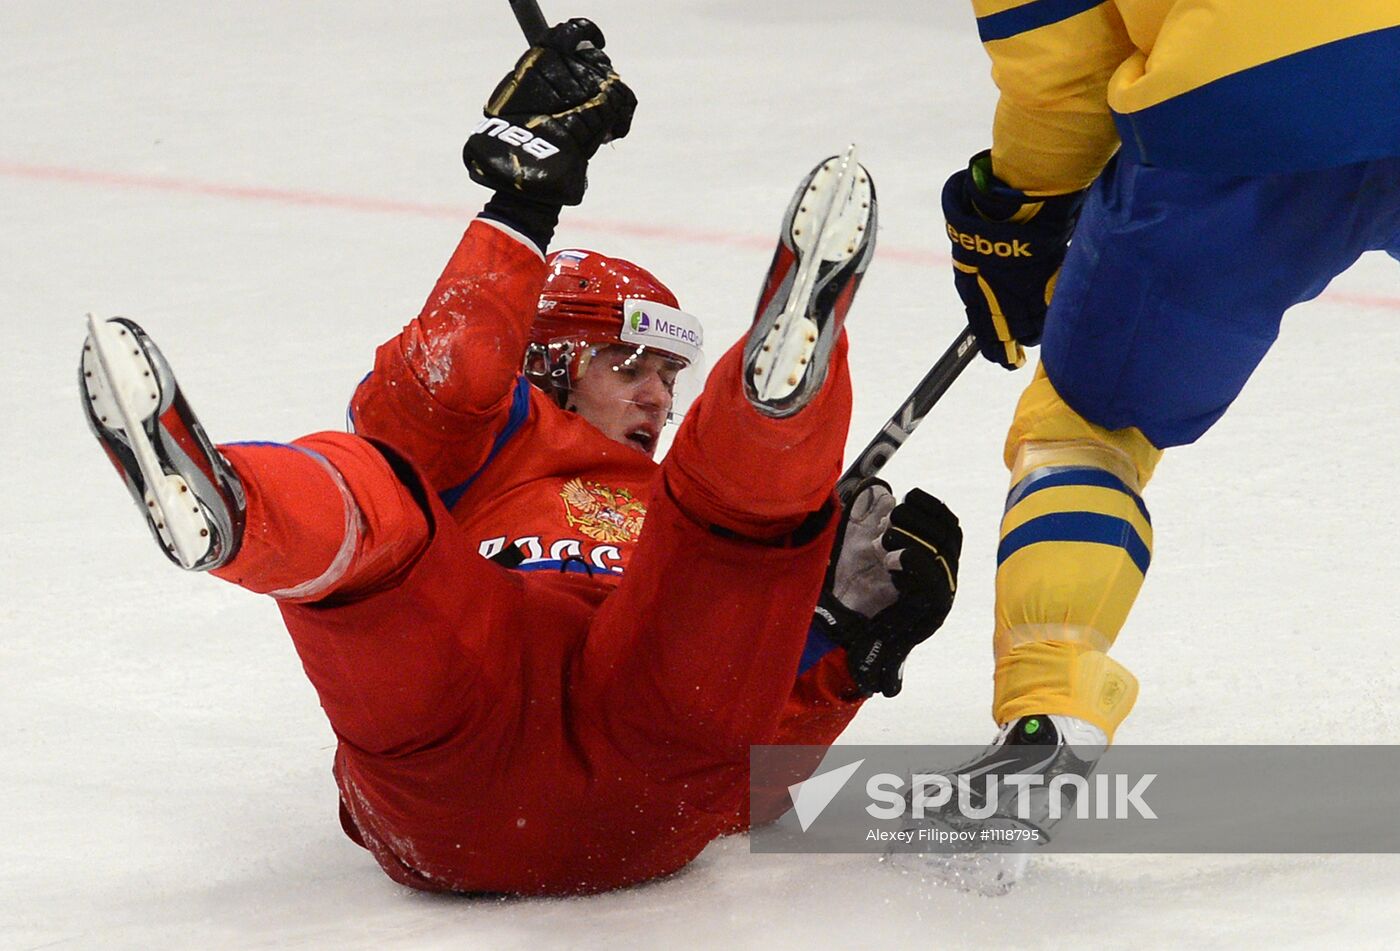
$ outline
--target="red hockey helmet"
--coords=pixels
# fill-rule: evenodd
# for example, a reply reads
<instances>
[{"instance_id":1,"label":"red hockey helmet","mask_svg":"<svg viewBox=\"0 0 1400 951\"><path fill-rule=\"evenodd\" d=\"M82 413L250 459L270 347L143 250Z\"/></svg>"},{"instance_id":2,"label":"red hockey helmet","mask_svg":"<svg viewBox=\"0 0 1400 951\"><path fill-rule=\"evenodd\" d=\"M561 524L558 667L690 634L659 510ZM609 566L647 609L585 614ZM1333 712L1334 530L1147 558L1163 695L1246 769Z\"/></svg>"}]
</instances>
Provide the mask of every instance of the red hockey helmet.
<instances>
[{"instance_id":1,"label":"red hockey helmet","mask_svg":"<svg viewBox=\"0 0 1400 951\"><path fill-rule=\"evenodd\" d=\"M699 320L681 310L674 294L650 272L629 261L582 249L565 249L546 258L549 270L540 294L524 368L526 377L565 406L574 383L587 371L593 357L605 348L619 348L625 354L659 353L673 362L678 374L676 401L670 413L675 418L698 389L695 380L703 377L703 333Z\"/></svg>"}]
</instances>

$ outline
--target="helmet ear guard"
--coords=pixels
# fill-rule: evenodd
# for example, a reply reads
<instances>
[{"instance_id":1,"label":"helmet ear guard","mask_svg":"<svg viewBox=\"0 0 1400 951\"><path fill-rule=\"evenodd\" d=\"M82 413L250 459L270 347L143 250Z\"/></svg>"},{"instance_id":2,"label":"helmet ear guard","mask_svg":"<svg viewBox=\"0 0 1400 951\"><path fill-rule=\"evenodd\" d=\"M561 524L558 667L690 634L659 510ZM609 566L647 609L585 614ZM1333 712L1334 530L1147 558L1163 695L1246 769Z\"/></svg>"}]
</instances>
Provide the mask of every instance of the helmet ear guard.
<instances>
[{"instance_id":1,"label":"helmet ear guard","mask_svg":"<svg viewBox=\"0 0 1400 951\"><path fill-rule=\"evenodd\" d=\"M530 383L551 397L558 406L565 409L572 384L570 366L573 361L574 342L570 340L557 340L549 342L531 342L527 348L522 373Z\"/></svg>"}]
</instances>

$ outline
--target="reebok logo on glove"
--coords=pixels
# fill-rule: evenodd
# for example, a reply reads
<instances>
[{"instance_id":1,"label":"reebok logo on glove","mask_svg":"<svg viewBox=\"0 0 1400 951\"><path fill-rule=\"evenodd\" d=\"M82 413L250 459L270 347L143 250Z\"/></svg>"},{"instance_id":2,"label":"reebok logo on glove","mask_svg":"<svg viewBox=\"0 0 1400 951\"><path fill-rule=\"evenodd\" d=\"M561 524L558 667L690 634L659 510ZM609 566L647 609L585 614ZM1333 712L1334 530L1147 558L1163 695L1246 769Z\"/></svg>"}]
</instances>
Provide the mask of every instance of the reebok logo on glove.
<instances>
[{"instance_id":1,"label":"reebok logo on glove","mask_svg":"<svg viewBox=\"0 0 1400 951\"><path fill-rule=\"evenodd\" d=\"M1051 296L1084 198L1083 190L1058 195L1030 196L994 176L989 150L971 157L968 166L949 177L942 192L942 203L954 264L954 282L980 350L987 359L1011 370L1026 362L1023 348L1040 342Z\"/></svg>"},{"instance_id":2,"label":"reebok logo on glove","mask_svg":"<svg viewBox=\"0 0 1400 951\"><path fill-rule=\"evenodd\" d=\"M1029 244L1018 239L1007 242L1003 241L993 242L979 235L962 233L956 230L952 224L947 224L947 232L953 243L981 255L991 255L1004 258L1033 257Z\"/></svg>"},{"instance_id":3,"label":"reebok logo on glove","mask_svg":"<svg viewBox=\"0 0 1400 951\"><path fill-rule=\"evenodd\" d=\"M500 118L489 117L482 120L472 131L472 135L483 133L489 137L496 138L509 145L520 146L522 150L535 157L544 159L556 154L561 150L557 146L519 126L513 125Z\"/></svg>"}]
</instances>

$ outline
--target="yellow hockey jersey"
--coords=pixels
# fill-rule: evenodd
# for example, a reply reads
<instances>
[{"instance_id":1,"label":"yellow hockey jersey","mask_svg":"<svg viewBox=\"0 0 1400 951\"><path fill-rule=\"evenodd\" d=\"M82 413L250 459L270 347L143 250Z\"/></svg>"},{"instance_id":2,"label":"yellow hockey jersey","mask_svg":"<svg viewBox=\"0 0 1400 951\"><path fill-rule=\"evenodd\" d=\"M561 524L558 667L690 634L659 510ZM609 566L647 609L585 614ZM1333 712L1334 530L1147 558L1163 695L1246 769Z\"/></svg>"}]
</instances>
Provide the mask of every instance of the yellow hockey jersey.
<instances>
[{"instance_id":1,"label":"yellow hockey jersey","mask_svg":"<svg viewBox=\"0 0 1400 951\"><path fill-rule=\"evenodd\" d=\"M1001 92L993 129L993 166L999 178L1035 194L1059 193L1087 186L1117 148L1140 163L1218 174L1252 174L1322 168L1400 154L1400 0L972 0L980 37L993 62L993 77Z\"/></svg>"}]
</instances>

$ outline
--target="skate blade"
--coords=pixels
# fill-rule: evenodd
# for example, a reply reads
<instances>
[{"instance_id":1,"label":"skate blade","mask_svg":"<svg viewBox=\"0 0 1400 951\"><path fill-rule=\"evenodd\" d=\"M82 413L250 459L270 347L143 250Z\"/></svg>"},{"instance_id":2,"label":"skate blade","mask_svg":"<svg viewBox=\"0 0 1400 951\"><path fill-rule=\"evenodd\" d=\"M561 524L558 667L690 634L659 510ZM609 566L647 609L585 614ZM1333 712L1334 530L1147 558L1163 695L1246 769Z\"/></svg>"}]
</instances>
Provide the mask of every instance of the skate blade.
<instances>
[{"instance_id":1,"label":"skate blade","mask_svg":"<svg viewBox=\"0 0 1400 951\"><path fill-rule=\"evenodd\" d=\"M802 261L782 311L775 319L754 362L752 376L756 397L767 404L781 401L797 390L818 343L821 328L808 314L821 276L853 259L864 247L871 203L870 174L856 161L854 144L841 156L832 156L816 170L797 203L788 235Z\"/></svg>"},{"instance_id":2,"label":"skate blade","mask_svg":"<svg viewBox=\"0 0 1400 951\"><path fill-rule=\"evenodd\" d=\"M139 468L145 487L146 516L162 543L172 552L183 567L192 569L209 552L213 538L211 524L199 502L182 476L164 471L146 428L156 429L162 406L159 378L135 335L117 320L99 321L90 313L82 363L84 378L94 420L129 446Z\"/></svg>"}]
</instances>

